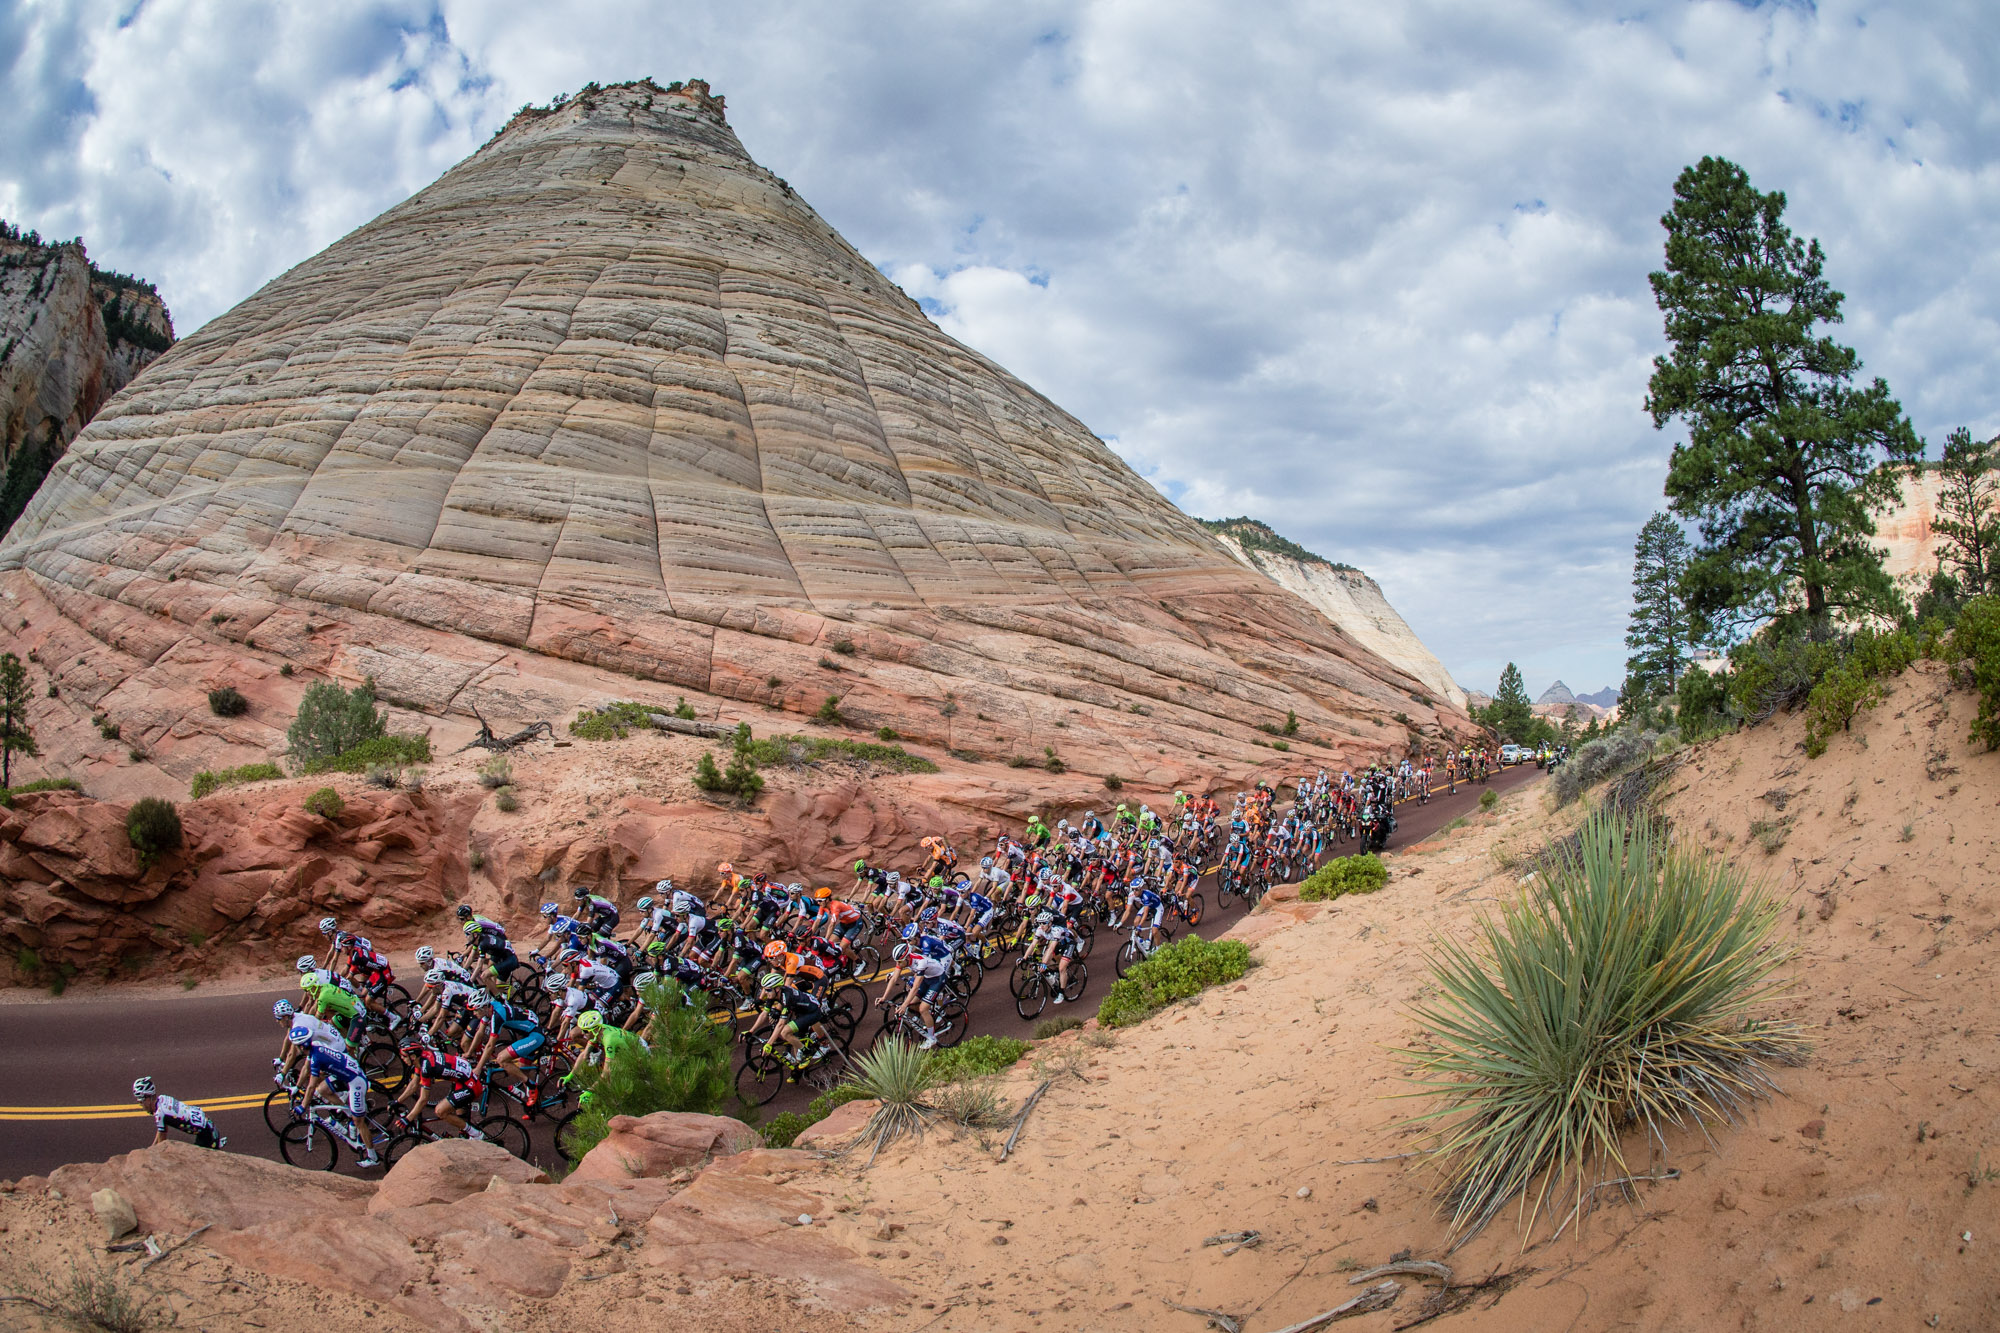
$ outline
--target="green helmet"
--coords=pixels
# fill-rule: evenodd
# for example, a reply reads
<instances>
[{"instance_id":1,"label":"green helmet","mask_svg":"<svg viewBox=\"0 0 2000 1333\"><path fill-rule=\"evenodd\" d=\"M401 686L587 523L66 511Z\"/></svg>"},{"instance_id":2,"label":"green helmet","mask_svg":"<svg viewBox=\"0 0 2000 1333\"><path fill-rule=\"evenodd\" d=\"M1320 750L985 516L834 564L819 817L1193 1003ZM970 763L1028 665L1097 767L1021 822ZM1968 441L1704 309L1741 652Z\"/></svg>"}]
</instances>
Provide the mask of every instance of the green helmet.
<instances>
[{"instance_id":1,"label":"green helmet","mask_svg":"<svg viewBox=\"0 0 2000 1333\"><path fill-rule=\"evenodd\" d=\"M857 875L865 873L868 867L865 859L857 859L854 865L854 870Z\"/></svg>"},{"instance_id":2,"label":"green helmet","mask_svg":"<svg viewBox=\"0 0 2000 1333\"><path fill-rule=\"evenodd\" d=\"M782 986L784 982L782 975L776 972L769 972L762 975L759 981L759 988L763 990L774 989Z\"/></svg>"},{"instance_id":3,"label":"green helmet","mask_svg":"<svg viewBox=\"0 0 2000 1333\"><path fill-rule=\"evenodd\" d=\"M941 888L945 886L945 881L942 875L934 875L929 882L928 887L935 888Z\"/></svg>"},{"instance_id":4,"label":"green helmet","mask_svg":"<svg viewBox=\"0 0 2000 1333\"><path fill-rule=\"evenodd\" d=\"M581 1031L591 1034L596 1034L604 1027L604 1019L599 1012L593 1010L584 1012L578 1019L578 1026Z\"/></svg>"}]
</instances>

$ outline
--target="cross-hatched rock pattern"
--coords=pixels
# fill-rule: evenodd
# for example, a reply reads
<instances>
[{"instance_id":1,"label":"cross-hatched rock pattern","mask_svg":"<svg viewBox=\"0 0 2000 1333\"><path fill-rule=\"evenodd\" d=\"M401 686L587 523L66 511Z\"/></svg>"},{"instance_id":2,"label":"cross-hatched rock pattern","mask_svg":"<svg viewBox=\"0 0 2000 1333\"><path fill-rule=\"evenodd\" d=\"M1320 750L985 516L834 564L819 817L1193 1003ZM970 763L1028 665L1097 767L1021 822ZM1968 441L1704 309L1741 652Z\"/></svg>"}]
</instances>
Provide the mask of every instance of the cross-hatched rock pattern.
<instances>
[{"instance_id":1,"label":"cross-hatched rock pattern","mask_svg":"<svg viewBox=\"0 0 2000 1333\"><path fill-rule=\"evenodd\" d=\"M260 681L280 662L348 678L376 675L386 697L438 718L647 692L812 712L833 693L850 720L984 754L1016 751L1060 698L1096 732L1141 707L1151 728L1227 739L1235 752L1288 708L1342 746L1379 749L1439 716L1411 699L1421 687L1295 597L1242 567L1070 415L940 329L773 174L749 160L706 87L640 83L586 92L549 111L527 111L430 187L291 270L160 358L82 432L0 551L0 587L59 623L32 632L82 705L113 712L120 691L149 703L142 724L164 754L203 735L243 750L256 736L223 737L193 702L176 712L174 659L200 658L211 683L236 659ZM962 691L992 701L978 736L953 733ZM545 686L525 701L488 687L526 673ZM197 742L180 768L228 755Z\"/></svg>"}]
</instances>

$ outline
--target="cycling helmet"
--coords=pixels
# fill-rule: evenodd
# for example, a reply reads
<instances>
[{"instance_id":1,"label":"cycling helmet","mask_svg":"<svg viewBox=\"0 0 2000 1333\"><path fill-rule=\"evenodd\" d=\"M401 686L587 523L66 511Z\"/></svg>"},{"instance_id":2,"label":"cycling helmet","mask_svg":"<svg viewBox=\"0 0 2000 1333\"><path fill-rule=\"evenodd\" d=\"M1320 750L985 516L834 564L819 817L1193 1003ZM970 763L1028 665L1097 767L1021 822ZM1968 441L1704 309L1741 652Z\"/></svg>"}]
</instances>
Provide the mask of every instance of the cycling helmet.
<instances>
[{"instance_id":1,"label":"cycling helmet","mask_svg":"<svg viewBox=\"0 0 2000 1333\"><path fill-rule=\"evenodd\" d=\"M296 1024L289 1029L286 1039L296 1046L305 1046L310 1042L313 1034L310 1028L303 1024Z\"/></svg>"},{"instance_id":2,"label":"cycling helmet","mask_svg":"<svg viewBox=\"0 0 2000 1333\"><path fill-rule=\"evenodd\" d=\"M468 997L466 1002L469 1008L478 1011L486 1011L491 1009L494 1003L493 997L483 990L477 991Z\"/></svg>"},{"instance_id":3,"label":"cycling helmet","mask_svg":"<svg viewBox=\"0 0 2000 1333\"><path fill-rule=\"evenodd\" d=\"M323 935L331 935L336 932L337 923L334 917L326 916L319 919L318 928Z\"/></svg>"},{"instance_id":4,"label":"cycling helmet","mask_svg":"<svg viewBox=\"0 0 2000 1333\"><path fill-rule=\"evenodd\" d=\"M925 908L920 916L920 920L926 925L934 923L938 920L939 910L937 906L933 905Z\"/></svg>"},{"instance_id":5,"label":"cycling helmet","mask_svg":"<svg viewBox=\"0 0 2000 1333\"><path fill-rule=\"evenodd\" d=\"M647 945L643 952L646 957L655 959L665 957L668 952L668 946L665 940L654 940Z\"/></svg>"},{"instance_id":6,"label":"cycling helmet","mask_svg":"<svg viewBox=\"0 0 2000 1333\"><path fill-rule=\"evenodd\" d=\"M566 946L558 950L555 956L556 962L563 965L571 965L582 960L584 956L580 950Z\"/></svg>"},{"instance_id":7,"label":"cycling helmet","mask_svg":"<svg viewBox=\"0 0 2000 1333\"><path fill-rule=\"evenodd\" d=\"M656 883L655 888L655 892L661 894L670 892L674 888L672 878L664 878Z\"/></svg>"},{"instance_id":8,"label":"cycling helmet","mask_svg":"<svg viewBox=\"0 0 2000 1333\"><path fill-rule=\"evenodd\" d=\"M854 866L855 875L860 875L866 872L868 866L865 859L857 859Z\"/></svg>"},{"instance_id":9,"label":"cycling helmet","mask_svg":"<svg viewBox=\"0 0 2000 1333\"><path fill-rule=\"evenodd\" d=\"M993 868L994 860L993 856L986 856L981 859L980 865L982 869L989 870Z\"/></svg>"},{"instance_id":10,"label":"cycling helmet","mask_svg":"<svg viewBox=\"0 0 2000 1333\"><path fill-rule=\"evenodd\" d=\"M892 870L887 873L887 880L893 884L898 884L902 883L902 877L899 871Z\"/></svg>"},{"instance_id":11,"label":"cycling helmet","mask_svg":"<svg viewBox=\"0 0 2000 1333\"><path fill-rule=\"evenodd\" d=\"M580 902L587 900L591 895L589 889L585 886L579 885L574 887L572 895L574 900Z\"/></svg>"},{"instance_id":12,"label":"cycling helmet","mask_svg":"<svg viewBox=\"0 0 2000 1333\"><path fill-rule=\"evenodd\" d=\"M914 922L904 926L899 937L906 942L914 940L919 933L919 927Z\"/></svg>"},{"instance_id":13,"label":"cycling helmet","mask_svg":"<svg viewBox=\"0 0 2000 1333\"><path fill-rule=\"evenodd\" d=\"M463 927L463 932L466 937L471 938L478 936L480 932L480 927L476 921L466 920Z\"/></svg>"},{"instance_id":14,"label":"cycling helmet","mask_svg":"<svg viewBox=\"0 0 2000 1333\"><path fill-rule=\"evenodd\" d=\"M784 985L784 979L782 975L776 972L764 973L759 982L760 990L776 989Z\"/></svg>"},{"instance_id":15,"label":"cycling helmet","mask_svg":"<svg viewBox=\"0 0 2000 1333\"><path fill-rule=\"evenodd\" d=\"M133 1083L132 1088L135 1099L142 1100L157 1095L153 1079L149 1076L141 1076Z\"/></svg>"},{"instance_id":16,"label":"cycling helmet","mask_svg":"<svg viewBox=\"0 0 2000 1333\"><path fill-rule=\"evenodd\" d=\"M928 887L934 889L944 888L945 881L942 875L934 875L929 882Z\"/></svg>"},{"instance_id":17,"label":"cycling helmet","mask_svg":"<svg viewBox=\"0 0 2000 1333\"><path fill-rule=\"evenodd\" d=\"M426 972L425 979L429 985L441 986L453 979L441 968L433 967Z\"/></svg>"},{"instance_id":18,"label":"cycling helmet","mask_svg":"<svg viewBox=\"0 0 2000 1333\"><path fill-rule=\"evenodd\" d=\"M418 948L415 952L415 959L417 966L421 969L428 971L435 960L435 952L431 947L426 945Z\"/></svg>"},{"instance_id":19,"label":"cycling helmet","mask_svg":"<svg viewBox=\"0 0 2000 1333\"><path fill-rule=\"evenodd\" d=\"M721 932L727 932L735 928L735 923L732 918L727 917L723 917L718 919L713 923L716 929Z\"/></svg>"},{"instance_id":20,"label":"cycling helmet","mask_svg":"<svg viewBox=\"0 0 2000 1333\"><path fill-rule=\"evenodd\" d=\"M642 913L649 911L652 908L654 900L651 896L641 896L635 904L635 910Z\"/></svg>"},{"instance_id":21,"label":"cycling helmet","mask_svg":"<svg viewBox=\"0 0 2000 1333\"><path fill-rule=\"evenodd\" d=\"M302 954L296 961L296 969L301 974L307 974L317 969L317 960L313 954Z\"/></svg>"},{"instance_id":22,"label":"cycling helmet","mask_svg":"<svg viewBox=\"0 0 2000 1333\"><path fill-rule=\"evenodd\" d=\"M830 887L822 886L815 889L812 895L815 900L822 901L830 900L832 896L833 891Z\"/></svg>"},{"instance_id":23,"label":"cycling helmet","mask_svg":"<svg viewBox=\"0 0 2000 1333\"><path fill-rule=\"evenodd\" d=\"M540 904L539 909L539 914L544 917L552 917L557 915L560 910L559 904L551 901Z\"/></svg>"},{"instance_id":24,"label":"cycling helmet","mask_svg":"<svg viewBox=\"0 0 2000 1333\"><path fill-rule=\"evenodd\" d=\"M594 1010L589 1010L579 1015L577 1022L579 1030L591 1034L595 1034L602 1030L604 1023L603 1015Z\"/></svg>"},{"instance_id":25,"label":"cycling helmet","mask_svg":"<svg viewBox=\"0 0 2000 1333\"><path fill-rule=\"evenodd\" d=\"M1043 910L1037 914L1035 919L1037 924L1045 926L1053 924L1056 920L1055 914L1051 911Z\"/></svg>"},{"instance_id":26,"label":"cycling helmet","mask_svg":"<svg viewBox=\"0 0 2000 1333\"><path fill-rule=\"evenodd\" d=\"M734 873L734 869L732 863L726 861L718 863L717 872L720 875L727 876Z\"/></svg>"},{"instance_id":27,"label":"cycling helmet","mask_svg":"<svg viewBox=\"0 0 2000 1333\"><path fill-rule=\"evenodd\" d=\"M469 921L474 914L470 906L466 904L458 904L455 914L460 921Z\"/></svg>"},{"instance_id":28,"label":"cycling helmet","mask_svg":"<svg viewBox=\"0 0 2000 1333\"><path fill-rule=\"evenodd\" d=\"M1135 889L1140 889L1144 887L1145 883L1144 877L1139 875L1134 875L1128 884L1128 888Z\"/></svg>"},{"instance_id":29,"label":"cycling helmet","mask_svg":"<svg viewBox=\"0 0 2000 1333\"><path fill-rule=\"evenodd\" d=\"M398 1050L405 1055L413 1055L428 1047L430 1043L428 1030L419 1024L405 1033L399 1044Z\"/></svg>"},{"instance_id":30,"label":"cycling helmet","mask_svg":"<svg viewBox=\"0 0 2000 1333\"><path fill-rule=\"evenodd\" d=\"M334 946L339 949L344 949L350 946L354 941L354 937L350 932L340 931L335 934L333 938Z\"/></svg>"},{"instance_id":31,"label":"cycling helmet","mask_svg":"<svg viewBox=\"0 0 2000 1333\"><path fill-rule=\"evenodd\" d=\"M281 998L273 1004L273 1016L282 1020L288 1020L295 1015L295 1009L289 1001Z\"/></svg>"},{"instance_id":32,"label":"cycling helmet","mask_svg":"<svg viewBox=\"0 0 2000 1333\"><path fill-rule=\"evenodd\" d=\"M774 960L783 956L787 951L783 942L775 939L765 945L761 955L766 959Z\"/></svg>"}]
</instances>

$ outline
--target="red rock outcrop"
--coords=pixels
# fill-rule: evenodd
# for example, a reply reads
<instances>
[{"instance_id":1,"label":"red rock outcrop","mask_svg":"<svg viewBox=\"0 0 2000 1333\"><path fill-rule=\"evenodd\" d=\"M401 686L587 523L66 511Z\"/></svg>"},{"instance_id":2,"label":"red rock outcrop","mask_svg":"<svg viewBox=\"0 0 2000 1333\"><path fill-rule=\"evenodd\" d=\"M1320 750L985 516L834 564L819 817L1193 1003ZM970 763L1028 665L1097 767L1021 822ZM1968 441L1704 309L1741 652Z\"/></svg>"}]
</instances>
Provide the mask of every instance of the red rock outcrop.
<instances>
[{"instance_id":1,"label":"red rock outcrop","mask_svg":"<svg viewBox=\"0 0 2000 1333\"><path fill-rule=\"evenodd\" d=\"M45 769L70 772L105 796L172 793L196 771L268 758L309 680L375 678L387 698L453 742L469 733L472 713L513 723L620 696L690 704L721 721L815 714L832 695L853 726L988 760L1141 748L1252 764L1261 732L1287 715L1352 763L1464 718L1287 590L1241 565L1074 419L986 359L949 339L774 175L748 159L707 90L637 84L589 91L548 112L523 115L435 184L276 280L152 364L85 429L0 551L0 648L33 649L58 697L35 701ZM204 691L228 682L253 700L245 717L212 717ZM110 745L87 722L97 715L121 728Z\"/></svg>"},{"instance_id":2,"label":"red rock outcrop","mask_svg":"<svg viewBox=\"0 0 2000 1333\"><path fill-rule=\"evenodd\" d=\"M822 1311L839 1314L902 1303L905 1294L801 1217L826 1212L822 1199L786 1182L812 1159L800 1152L740 1151L739 1137L705 1126L717 1159L690 1180L621 1172L615 1179L572 1179L555 1185L491 1145L456 1143L415 1148L379 1185L173 1142L94 1164L66 1166L51 1174L48 1186L74 1199L112 1188L132 1204L141 1230L178 1237L206 1224L200 1244L268 1275L367 1298L426 1328L455 1333L518 1327L517 1304L559 1296L582 1265L595 1265L595 1276L632 1266L695 1279L753 1274L786 1284ZM705 1128L667 1125L652 1138L692 1142ZM709 1122L713 1117L660 1114L640 1122Z\"/></svg>"}]
</instances>

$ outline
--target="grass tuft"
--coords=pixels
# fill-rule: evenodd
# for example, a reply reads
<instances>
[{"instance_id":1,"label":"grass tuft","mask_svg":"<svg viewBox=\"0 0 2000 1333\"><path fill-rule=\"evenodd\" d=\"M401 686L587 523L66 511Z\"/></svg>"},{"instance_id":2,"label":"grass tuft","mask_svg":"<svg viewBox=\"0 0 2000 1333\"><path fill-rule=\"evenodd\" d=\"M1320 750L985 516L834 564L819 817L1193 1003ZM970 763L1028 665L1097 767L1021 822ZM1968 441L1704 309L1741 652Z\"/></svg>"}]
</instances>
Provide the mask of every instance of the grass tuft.
<instances>
[{"instance_id":1,"label":"grass tuft","mask_svg":"<svg viewBox=\"0 0 2000 1333\"><path fill-rule=\"evenodd\" d=\"M869 1162L883 1149L907 1134L921 1137L936 1109L926 1096L935 1081L926 1052L898 1038L891 1038L855 1060L856 1074L851 1084L861 1090L861 1095L882 1102L855 1143L871 1145Z\"/></svg>"}]
</instances>

